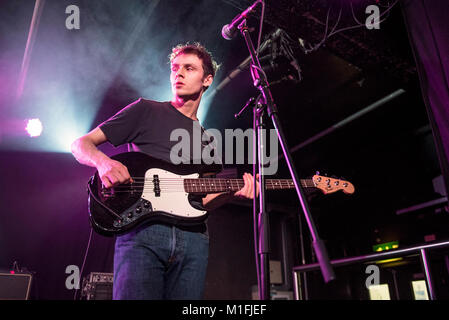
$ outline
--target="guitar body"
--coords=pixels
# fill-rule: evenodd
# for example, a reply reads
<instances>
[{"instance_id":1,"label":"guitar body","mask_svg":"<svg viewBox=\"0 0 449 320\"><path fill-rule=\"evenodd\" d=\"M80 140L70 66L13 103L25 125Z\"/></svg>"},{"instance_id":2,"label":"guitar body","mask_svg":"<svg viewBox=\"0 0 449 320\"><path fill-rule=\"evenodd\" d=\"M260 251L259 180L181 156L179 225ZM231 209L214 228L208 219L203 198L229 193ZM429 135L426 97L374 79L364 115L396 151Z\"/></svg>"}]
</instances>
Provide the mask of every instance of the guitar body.
<instances>
[{"instance_id":1,"label":"guitar body","mask_svg":"<svg viewBox=\"0 0 449 320\"><path fill-rule=\"evenodd\" d=\"M88 187L89 195L88 202L90 219L92 226L97 233L108 236L126 233L145 222L156 221L185 226L202 223L207 218L207 212L196 209L190 204L189 195L183 188L182 179L191 178L197 178L204 173L218 172L222 166L184 165L174 165L151 157L143 153L135 152L117 154L111 158L120 162L127 167L131 177L141 177L140 181L136 180L131 184L124 184L108 189L103 188L98 172L89 180Z\"/></svg>"}]
</instances>

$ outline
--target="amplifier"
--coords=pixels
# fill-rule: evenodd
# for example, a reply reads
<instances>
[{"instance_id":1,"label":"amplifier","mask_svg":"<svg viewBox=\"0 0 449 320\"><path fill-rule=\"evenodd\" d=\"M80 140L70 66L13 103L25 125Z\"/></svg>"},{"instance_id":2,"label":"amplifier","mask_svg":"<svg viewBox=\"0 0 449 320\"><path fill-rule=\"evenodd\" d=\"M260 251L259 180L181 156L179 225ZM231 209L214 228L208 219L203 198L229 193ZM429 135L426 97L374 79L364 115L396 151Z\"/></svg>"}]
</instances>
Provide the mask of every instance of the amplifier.
<instances>
[{"instance_id":1,"label":"amplifier","mask_svg":"<svg viewBox=\"0 0 449 320\"><path fill-rule=\"evenodd\" d=\"M34 274L25 272L16 272L12 273L9 271L0 271L0 300L28 300L30 295L31 283Z\"/></svg>"},{"instance_id":2,"label":"amplifier","mask_svg":"<svg viewBox=\"0 0 449 320\"><path fill-rule=\"evenodd\" d=\"M83 279L82 289L81 294L81 298L85 298L87 300L112 300L113 278L113 273L91 272L88 276Z\"/></svg>"}]
</instances>

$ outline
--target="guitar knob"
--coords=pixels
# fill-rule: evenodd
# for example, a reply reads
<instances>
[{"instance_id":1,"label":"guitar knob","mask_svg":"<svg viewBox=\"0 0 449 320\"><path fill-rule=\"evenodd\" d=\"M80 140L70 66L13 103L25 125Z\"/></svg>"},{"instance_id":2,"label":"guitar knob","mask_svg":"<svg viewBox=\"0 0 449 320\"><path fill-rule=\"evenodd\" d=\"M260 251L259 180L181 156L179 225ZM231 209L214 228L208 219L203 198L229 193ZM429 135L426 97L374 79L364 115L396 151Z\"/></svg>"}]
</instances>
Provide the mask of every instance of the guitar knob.
<instances>
[{"instance_id":1,"label":"guitar knob","mask_svg":"<svg viewBox=\"0 0 449 320\"><path fill-rule=\"evenodd\" d=\"M136 213L141 213L142 211L142 210L141 206L136 207L136 211L135 209Z\"/></svg>"},{"instance_id":2,"label":"guitar knob","mask_svg":"<svg viewBox=\"0 0 449 320\"><path fill-rule=\"evenodd\" d=\"M144 208L149 208L150 204L150 202L146 201L144 203Z\"/></svg>"}]
</instances>

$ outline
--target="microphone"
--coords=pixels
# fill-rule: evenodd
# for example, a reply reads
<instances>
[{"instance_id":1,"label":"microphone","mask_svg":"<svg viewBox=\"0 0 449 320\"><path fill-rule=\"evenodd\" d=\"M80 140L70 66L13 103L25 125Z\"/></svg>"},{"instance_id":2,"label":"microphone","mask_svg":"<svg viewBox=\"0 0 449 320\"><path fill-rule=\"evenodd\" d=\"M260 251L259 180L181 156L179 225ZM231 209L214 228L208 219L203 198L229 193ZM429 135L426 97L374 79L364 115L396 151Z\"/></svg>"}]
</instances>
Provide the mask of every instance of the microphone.
<instances>
[{"instance_id":1,"label":"microphone","mask_svg":"<svg viewBox=\"0 0 449 320\"><path fill-rule=\"evenodd\" d=\"M242 22L242 20L246 19L247 15L254 10L257 5L262 0L257 0L257 1L253 3L253 4L240 14L235 17L230 24L224 25L222 29L222 35L226 40L230 40L236 36L237 30L238 25Z\"/></svg>"}]
</instances>

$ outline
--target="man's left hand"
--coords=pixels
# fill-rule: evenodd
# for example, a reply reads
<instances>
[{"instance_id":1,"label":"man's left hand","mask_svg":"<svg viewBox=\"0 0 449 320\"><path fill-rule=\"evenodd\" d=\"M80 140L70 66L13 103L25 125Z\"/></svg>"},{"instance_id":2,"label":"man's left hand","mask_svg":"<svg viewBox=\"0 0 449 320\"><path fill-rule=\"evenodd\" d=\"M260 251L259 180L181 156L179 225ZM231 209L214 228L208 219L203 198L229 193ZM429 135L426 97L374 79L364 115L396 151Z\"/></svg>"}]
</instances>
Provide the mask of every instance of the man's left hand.
<instances>
[{"instance_id":1,"label":"man's left hand","mask_svg":"<svg viewBox=\"0 0 449 320\"><path fill-rule=\"evenodd\" d=\"M241 198L252 199L254 198L254 179L252 175L248 173L244 173L243 177L244 183L244 184L243 188L238 191L233 195ZM258 183L259 175L258 173L256 176L257 181L256 182L256 196L258 196L260 191L259 182Z\"/></svg>"}]
</instances>

